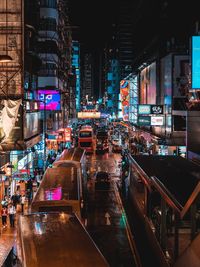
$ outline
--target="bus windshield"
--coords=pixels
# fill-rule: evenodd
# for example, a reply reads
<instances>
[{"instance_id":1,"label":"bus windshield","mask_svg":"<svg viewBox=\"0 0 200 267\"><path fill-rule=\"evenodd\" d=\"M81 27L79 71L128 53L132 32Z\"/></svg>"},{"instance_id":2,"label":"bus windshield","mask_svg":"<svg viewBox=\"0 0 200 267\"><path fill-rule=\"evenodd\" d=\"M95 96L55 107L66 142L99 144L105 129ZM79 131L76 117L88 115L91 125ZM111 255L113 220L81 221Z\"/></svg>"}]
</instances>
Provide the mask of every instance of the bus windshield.
<instances>
[{"instance_id":1,"label":"bus windshield","mask_svg":"<svg viewBox=\"0 0 200 267\"><path fill-rule=\"evenodd\" d=\"M92 137L92 132L90 131L81 131L79 135L81 137Z\"/></svg>"}]
</instances>

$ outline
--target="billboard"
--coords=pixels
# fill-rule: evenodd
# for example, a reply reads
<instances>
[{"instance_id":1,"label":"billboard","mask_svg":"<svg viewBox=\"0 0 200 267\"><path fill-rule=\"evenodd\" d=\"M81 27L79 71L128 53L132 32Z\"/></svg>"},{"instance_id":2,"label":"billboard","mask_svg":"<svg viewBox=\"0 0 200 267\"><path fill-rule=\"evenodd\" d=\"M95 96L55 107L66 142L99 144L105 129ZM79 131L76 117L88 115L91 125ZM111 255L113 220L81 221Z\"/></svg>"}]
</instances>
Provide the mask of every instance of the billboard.
<instances>
[{"instance_id":1,"label":"billboard","mask_svg":"<svg viewBox=\"0 0 200 267\"><path fill-rule=\"evenodd\" d=\"M138 105L138 114L143 115L149 115L151 112L151 106L149 105Z\"/></svg>"},{"instance_id":2,"label":"billboard","mask_svg":"<svg viewBox=\"0 0 200 267\"><path fill-rule=\"evenodd\" d=\"M156 64L155 62L150 65L142 70L140 74L140 103L143 104L156 104Z\"/></svg>"},{"instance_id":3,"label":"billboard","mask_svg":"<svg viewBox=\"0 0 200 267\"><path fill-rule=\"evenodd\" d=\"M40 110L54 110L54 111L62 109L61 108L61 98L60 93L56 90L38 90L38 92L40 103Z\"/></svg>"},{"instance_id":4,"label":"billboard","mask_svg":"<svg viewBox=\"0 0 200 267\"><path fill-rule=\"evenodd\" d=\"M191 84L192 89L200 89L200 36L192 36L191 53L192 70L191 75L191 80L192 86Z\"/></svg>"},{"instance_id":5,"label":"billboard","mask_svg":"<svg viewBox=\"0 0 200 267\"><path fill-rule=\"evenodd\" d=\"M80 119L94 119L92 118L96 119L101 117L101 113L99 112L91 112L87 111L89 112L85 111L87 112L78 112L77 116L79 120Z\"/></svg>"},{"instance_id":6,"label":"billboard","mask_svg":"<svg viewBox=\"0 0 200 267\"><path fill-rule=\"evenodd\" d=\"M161 97L162 101L161 104L170 105L172 104L172 54L169 54L161 59L160 69L160 74L161 80L160 84L161 90Z\"/></svg>"},{"instance_id":7,"label":"billboard","mask_svg":"<svg viewBox=\"0 0 200 267\"><path fill-rule=\"evenodd\" d=\"M151 117L149 116L138 116L138 126L151 126Z\"/></svg>"},{"instance_id":8,"label":"billboard","mask_svg":"<svg viewBox=\"0 0 200 267\"><path fill-rule=\"evenodd\" d=\"M125 80L121 80L120 83L120 95L122 111L122 117L124 121L128 121L129 117L129 96L130 98L129 93L129 81Z\"/></svg>"},{"instance_id":9,"label":"billboard","mask_svg":"<svg viewBox=\"0 0 200 267\"><path fill-rule=\"evenodd\" d=\"M173 78L173 97L187 96L189 91L190 84L189 80L190 74L190 68L189 55L175 55L174 58Z\"/></svg>"},{"instance_id":10,"label":"billboard","mask_svg":"<svg viewBox=\"0 0 200 267\"><path fill-rule=\"evenodd\" d=\"M163 114L163 105L151 105L151 114L160 115L158 114Z\"/></svg>"},{"instance_id":11,"label":"billboard","mask_svg":"<svg viewBox=\"0 0 200 267\"><path fill-rule=\"evenodd\" d=\"M151 115L149 114L156 115L163 114L163 105L147 105L143 104L145 105L138 105L138 114L143 115Z\"/></svg>"},{"instance_id":12,"label":"billboard","mask_svg":"<svg viewBox=\"0 0 200 267\"><path fill-rule=\"evenodd\" d=\"M10 150L8 145L15 144L22 140L22 128L23 130L22 123L22 101L21 99L17 100L13 100L10 99L6 100L0 100L0 150Z\"/></svg>"},{"instance_id":13,"label":"billboard","mask_svg":"<svg viewBox=\"0 0 200 267\"><path fill-rule=\"evenodd\" d=\"M40 113L38 112L33 112L31 113L26 113L26 115L24 121L24 138L26 139L30 138L35 135L40 134Z\"/></svg>"},{"instance_id":14,"label":"billboard","mask_svg":"<svg viewBox=\"0 0 200 267\"><path fill-rule=\"evenodd\" d=\"M153 116L149 117L151 118L151 126L163 126L164 124L164 116Z\"/></svg>"}]
</instances>

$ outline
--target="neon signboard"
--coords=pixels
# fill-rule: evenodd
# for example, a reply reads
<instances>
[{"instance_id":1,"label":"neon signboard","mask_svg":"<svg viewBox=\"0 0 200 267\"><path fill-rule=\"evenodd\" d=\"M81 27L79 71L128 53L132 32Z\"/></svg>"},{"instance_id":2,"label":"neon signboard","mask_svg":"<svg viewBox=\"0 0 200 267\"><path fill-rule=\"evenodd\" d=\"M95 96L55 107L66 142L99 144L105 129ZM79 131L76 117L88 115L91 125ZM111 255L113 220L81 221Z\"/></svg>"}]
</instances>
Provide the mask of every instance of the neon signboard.
<instances>
[{"instance_id":1,"label":"neon signboard","mask_svg":"<svg viewBox=\"0 0 200 267\"><path fill-rule=\"evenodd\" d=\"M61 200L62 196L62 188L60 187L56 187L58 188L52 188L48 190L45 190L45 200Z\"/></svg>"},{"instance_id":2,"label":"neon signboard","mask_svg":"<svg viewBox=\"0 0 200 267\"><path fill-rule=\"evenodd\" d=\"M191 51L192 59L192 70L191 74L192 80L192 89L200 89L200 36L192 36L192 53Z\"/></svg>"},{"instance_id":3,"label":"neon signboard","mask_svg":"<svg viewBox=\"0 0 200 267\"><path fill-rule=\"evenodd\" d=\"M149 115L151 112L151 106L149 105L144 105L146 104L142 105L139 105L138 108L138 114L143 115Z\"/></svg>"},{"instance_id":4,"label":"neon signboard","mask_svg":"<svg viewBox=\"0 0 200 267\"><path fill-rule=\"evenodd\" d=\"M164 116L151 116L151 126L163 126L164 124Z\"/></svg>"},{"instance_id":5,"label":"neon signboard","mask_svg":"<svg viewBox=\"0 0 200 267\"><path fill-rule=\"evenodd\" d=\"M60 103L61 99L60 94L57 90L40 90L38 91L40 103L40 110L59 110L61 109L61 105Z\"/></svg>"}]
</instances>

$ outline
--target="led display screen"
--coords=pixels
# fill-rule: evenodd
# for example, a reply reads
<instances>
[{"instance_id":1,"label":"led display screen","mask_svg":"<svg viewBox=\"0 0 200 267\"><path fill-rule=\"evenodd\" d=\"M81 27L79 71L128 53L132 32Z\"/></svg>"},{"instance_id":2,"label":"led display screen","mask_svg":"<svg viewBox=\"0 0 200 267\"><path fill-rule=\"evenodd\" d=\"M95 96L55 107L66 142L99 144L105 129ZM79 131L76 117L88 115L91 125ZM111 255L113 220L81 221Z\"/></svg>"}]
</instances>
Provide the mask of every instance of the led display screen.
<instances>
[{"instance_id":1,"label":"led display screen","mask_svg":"<svg viewBox=\"0 0 200 267\"><path fill-rule=\"evenodd\" d=\"M163 114L163 106L161 105L151 105L151 114L157 114L158 115L159 114Z\"/></svg>"},{"instance_id":2,"label":"led display screen","mask_svg":"<svg viewBox=\"0 0 200 267\"><path fill-rule=\"evenodd\" d=\"M156 104L156 64L155 62L153 63L141 71L140 76L140 103L143 104Z\"/></svg>"},{"instance_id":3,"label":"led display screen","mask_svg":"<svg viewBox=\"0 0 200 267\"><path fill-rule=\"evenodd\" d=\"M151 113L151 106L149 105L138 105L138 114L145 115L147 115Z\"/></svg>"},{"instance_id":4,"label":"led display screen","mask_svg":"<svg viewBox=\"0 0 200 267\"><path fill-rule=\"evenodd\" d=\"M61 108L60 102L61 98L59 92L55 90L40 90L38 91L40 103L40 110L60 110Z\"/></svg>"},{"instance_id":5,"label":"led display screen","mask_svg":"<svg viewBox=\"0 0 200 267\"><path fill-rule=\"evenodd\" d=\"M45 190L45 200L61 200L62 194L62 188L60 187L56 187L58 188L53 188L49 190Z\"/></svg>"},{"instance_id":6,"label":"led display screen","mask_svg":"<svg viewBox=\"0 0 200 267\"><path fill-rule=\"evenodd\" d=\"M149 116L138 116L138 125L141 126L150 126L151 124L151 117Z\"/></svg>"},{"instance_id":7,"label":"led display screen","mask_svg":"<svg viewBox=\"0 0 200 267\"><path fill-rule=\"evenodd\" d=\"M164 116L151 116L151 125L154 126L163 126L164 124Z\"/></svg>"},{"instance_id":8,"label":"led display screen","mask_svg":"<svg viewBox=\"0 0 200 267\"><path fill-rule=\"evenodd\" d=\"M124 121L128 121L129 113L130 100L129 91L130 87L129 89L129 81L125 80L121 80L120 83L120 97L122 109L122 113L123 119Z\"/></svg>"},{"instance_id":9,"label":"led display screen","mask_svg":"<svg viewBox=\"0 0 200 267\"><path fill-rule=\"evenodd\" d=\"M192 55L192 74L191 72L192 80L192 89L200 89L200 36L192 36Z\"/></svg>"}]
</instances>

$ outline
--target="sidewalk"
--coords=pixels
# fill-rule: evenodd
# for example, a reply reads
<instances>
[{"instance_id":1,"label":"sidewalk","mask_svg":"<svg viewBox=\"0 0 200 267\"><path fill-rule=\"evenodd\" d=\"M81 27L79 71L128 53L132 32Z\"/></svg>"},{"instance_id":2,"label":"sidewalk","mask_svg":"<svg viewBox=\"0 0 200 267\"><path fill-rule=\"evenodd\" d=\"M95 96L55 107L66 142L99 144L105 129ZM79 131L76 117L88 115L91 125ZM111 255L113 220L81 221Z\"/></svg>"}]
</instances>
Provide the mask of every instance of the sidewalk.
<instances>
[{"instance_id":1,"label":"sidewalk","mask_svg":"<svg viewBox=\"0 0 200 267\"><path fill-rule=\"evenodd\" d=\"M2 227L2 222L0 217L0 267L3 266L4 263L12 249L12 248L16 246L17 236L17 230L19 215L21 215L20 205L18 205L15 221L15 227L13 228L10 227L9 216L7 219L7 227L5 228ZM28 210L28 204L26 203L25 207L25 211L24 213L26 214Z\"/></svg>"}]
</instances>

